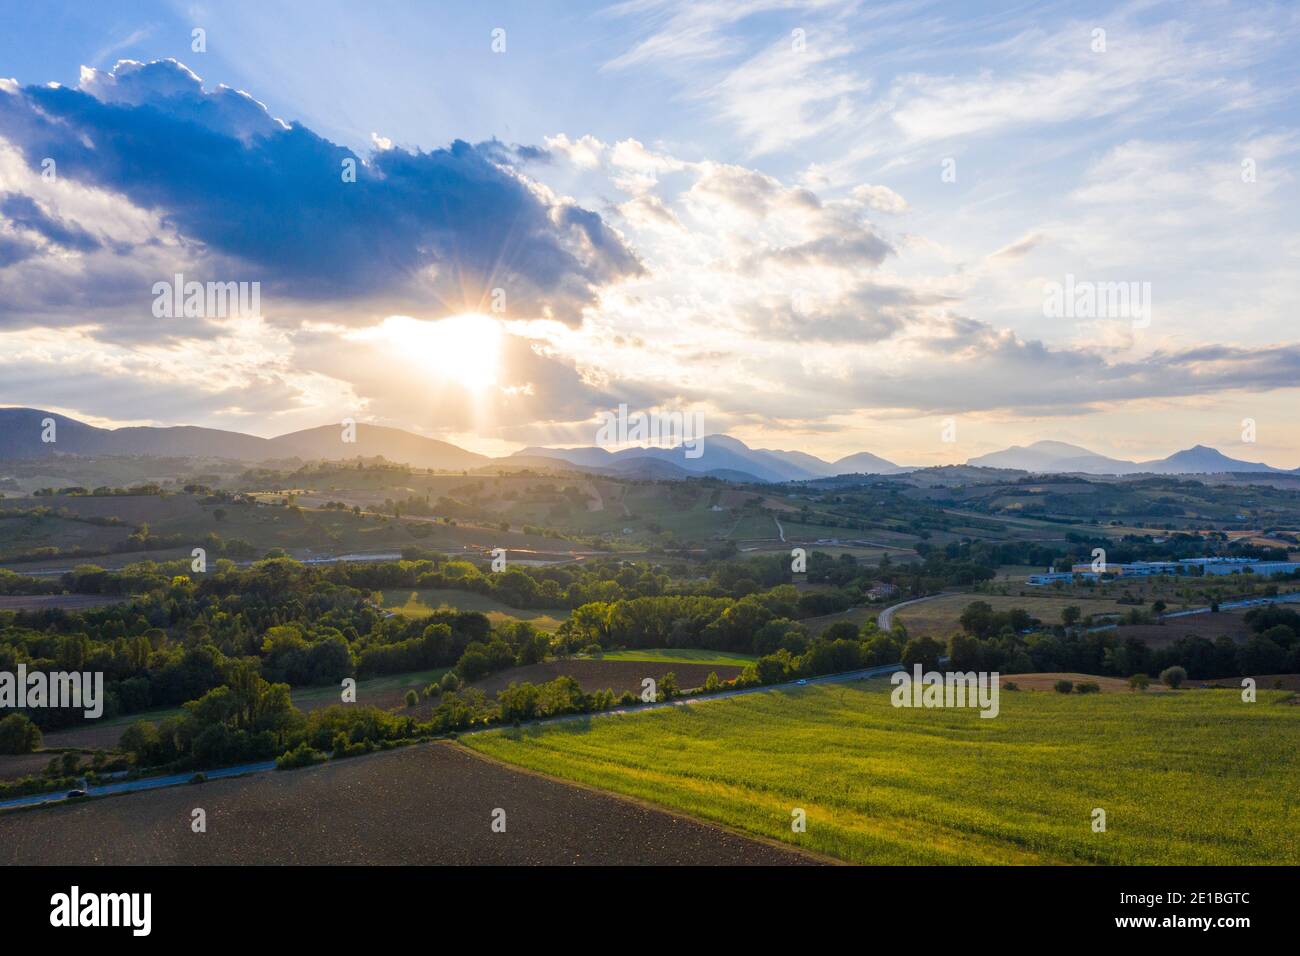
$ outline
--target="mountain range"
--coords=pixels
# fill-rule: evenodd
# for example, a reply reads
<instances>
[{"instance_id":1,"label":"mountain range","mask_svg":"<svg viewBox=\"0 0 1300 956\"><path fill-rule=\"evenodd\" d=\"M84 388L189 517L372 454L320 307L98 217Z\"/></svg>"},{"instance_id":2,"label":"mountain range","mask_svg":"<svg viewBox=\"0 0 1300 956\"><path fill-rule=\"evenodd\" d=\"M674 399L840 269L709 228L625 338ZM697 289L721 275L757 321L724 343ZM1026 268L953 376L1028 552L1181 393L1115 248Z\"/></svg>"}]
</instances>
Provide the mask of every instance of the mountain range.
<instances>
[{"instance_id":1,"label":"mountain range","mask_svg":"<svg viewBox=\"0 0 1300 956\"><path fill-rule=\"evenodd\" d=\"M892 475L916 470L863 451L830 462L800 451L752 448L728 435L709 435L700 440L695 458L684 448L628 448L616 451L595 447L553 448L536 446L496 459L399 429L362 423L354 425L354 441L344 441L344 429L339 423L298 431L268 439L237 432L192 426L100 428L54 413L28 408L0 408L0 459L32 459L54 453L82 455L221 458L252 462L292 459L329 461L377 456L418 467L445 470L471 470L487 466L540 467L562 462L581 470L625 477L664 479L707 476L734 481L780 482L809 480L847 474ZM1027 446L1015 446L968 460L967 466L1019 470L1033 473L1109 475L1253 472L1296 474L1261 463L1234 459L1201 444L1158 460L1134 461L1110 458L1064 442L1040 441ZM53 420L55 442L41 441L47 420Z\"/></svg>"},{"instance_id":2,"label":"mountain range","mask_svg":"<svg viewBox=\"0 0 1300 956\"><path fill-rule=\"evenodd\" d=\"M969 459L967 464L972 466L1016 469L1039 473L1076 473L1102 475L1157 474L1195 474L1241 472L1285 473L1264 463L1233 459L1210 447L1199 445L1175 453L1163 459L1132 461L1107 457L1078 446L1056 441L1038 441L1026 447L1017 446Z\"/></svg>"}]
</instances>

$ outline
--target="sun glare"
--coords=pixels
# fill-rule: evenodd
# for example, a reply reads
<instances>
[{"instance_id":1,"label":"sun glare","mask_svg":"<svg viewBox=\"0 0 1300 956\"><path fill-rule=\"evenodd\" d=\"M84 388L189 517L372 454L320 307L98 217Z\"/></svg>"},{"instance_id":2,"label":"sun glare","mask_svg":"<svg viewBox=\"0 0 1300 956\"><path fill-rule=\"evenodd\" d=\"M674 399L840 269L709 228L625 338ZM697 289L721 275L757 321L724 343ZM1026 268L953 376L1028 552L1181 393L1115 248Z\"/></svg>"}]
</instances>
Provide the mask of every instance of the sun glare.
<instances>
[{"instance_id":1,"label":"sun glare","mask_svg":"<svg viewBox=\"0 0 1300 956\"><path fill-rule=\"evenodd\" d=\"M407 358L425 369L439 381L452 382L472 391L478 391L497 384L501 345L501 330L495 319L476 313L466 313L434 321L424 321L405 316L389 316L381 326L382 334Z\"/></svg>"}]
</instances>

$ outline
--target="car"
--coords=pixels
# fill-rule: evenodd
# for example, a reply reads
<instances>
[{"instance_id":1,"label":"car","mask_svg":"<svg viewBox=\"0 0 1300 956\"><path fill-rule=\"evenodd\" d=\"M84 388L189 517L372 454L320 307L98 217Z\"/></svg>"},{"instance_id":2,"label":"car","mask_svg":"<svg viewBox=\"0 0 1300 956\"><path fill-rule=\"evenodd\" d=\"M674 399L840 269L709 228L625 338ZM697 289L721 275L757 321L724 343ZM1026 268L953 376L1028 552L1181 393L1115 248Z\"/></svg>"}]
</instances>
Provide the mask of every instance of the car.
<instances>
[{"instance_id":1,"label":"car","mask_svg":"<svg viewBox=\"0 0 1300 956\"><path fill-rule=\"evenodd\" d=\"M800 679L796 681L797 686L798 685L805 685L808 683L807 679Z\"/></svg>"},{"instance_id":2,"label":"car","mask_svg":"<svg viewBox=\"0 0 1300 956\"><path fill-rule=\"evenodd\" d=\"M88 796L87 791L80 789L75 789L67 792L65 796L69 799L84 797Z\"/></svg>"}]
</instances>

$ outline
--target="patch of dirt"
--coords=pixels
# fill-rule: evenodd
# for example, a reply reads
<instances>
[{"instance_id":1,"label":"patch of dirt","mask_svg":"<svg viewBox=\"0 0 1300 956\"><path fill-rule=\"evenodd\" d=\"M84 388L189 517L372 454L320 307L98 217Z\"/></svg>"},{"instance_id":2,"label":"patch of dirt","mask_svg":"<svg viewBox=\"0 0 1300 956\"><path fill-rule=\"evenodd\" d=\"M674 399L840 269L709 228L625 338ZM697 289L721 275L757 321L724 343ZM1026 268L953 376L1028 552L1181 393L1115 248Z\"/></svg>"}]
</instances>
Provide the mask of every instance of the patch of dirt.
<instances>
[{"instance_id":1,"label":"patch of dirt","mask_svg":"<svg viewBox=\"0 0 1300 956\"><path fill-rule=\"evenodd\" d=\"M1202 637L1214 642L1221 636L1227 635L1238 643L1244 643L1251 633L1244 619L1244 613L1227 612L1218 614L1208 613L1168 619L1162 624L1134 625L1121 625L1113 631L1122 640L1130 636L1135 637L1153 649L1163 648L1186 636Z\"/></svg>"},{"instance_id":2,"label":"patch of dirt","mask_svg":"<svg viewBox=\"0 0 1300 956\"><path fill-rule=\"evenodd\" d=\"M28 811L0 813L0 865L316 864L707 865L813 864L819 861L794 850L751 839L682 816L507 767L450 745L428 744L329 763L314 768L218 780ZM207 810L207 833L195 836L189 826L194 806ZM505 810L506 833L492 832L495 809Z\"/></svg>"},{"instance_id":3,"label":"patch of dirt","mask_svg":"<svg viewBox=\"0 0 1300 956\"><path fill-rule=\"evenodd\" d=\"M684 690L702 686L710 672L715 672L722 681L741 674L742 667L692 663L677 663L582 659L550 660L525 667L511 668L488 676L470 685L481 689L491 697L511 683L544 683L563 675L574 677L586 693L609 689L619 695L626 690L640 695L643 679L652 678L658 682L670 671L675 674L679 688Z\"/></svg>"}]
</instances>

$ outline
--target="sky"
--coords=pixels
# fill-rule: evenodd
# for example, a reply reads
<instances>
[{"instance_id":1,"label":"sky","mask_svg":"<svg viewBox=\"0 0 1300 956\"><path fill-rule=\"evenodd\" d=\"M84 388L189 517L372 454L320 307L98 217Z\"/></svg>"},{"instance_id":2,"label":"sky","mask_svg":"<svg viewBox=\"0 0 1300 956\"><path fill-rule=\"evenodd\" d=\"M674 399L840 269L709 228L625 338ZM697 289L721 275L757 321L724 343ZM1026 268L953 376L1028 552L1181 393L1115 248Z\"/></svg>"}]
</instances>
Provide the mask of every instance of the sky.
<instances>
[{"instance_id":1,"label":"sky","mask_svg":"<svg viewBox=\"0 0 1300 956\"><path fill-rule=\"evenodd\" d=\"M804 450L829 460L866 450L907 466L956 462L1010 445L1051 438L1130 460L1156 458L1199 443L1247 460L1300 467L1300 189L1300 6L1226 2L1082 4L680 0L490 3L66 3L0 4L0 404L45 408L102 426L196 424L270 436L349 418L401 427L493 455L533 445L593 445L605 411L616 408L688 414L755 447ZM243 308L208 292L246 283Z\"/></svg>"}]
</instances>

